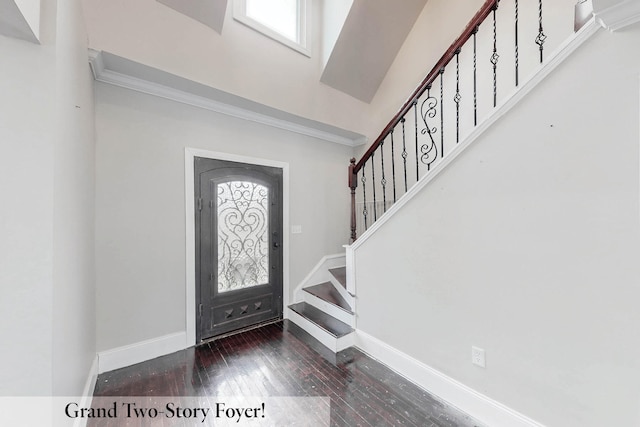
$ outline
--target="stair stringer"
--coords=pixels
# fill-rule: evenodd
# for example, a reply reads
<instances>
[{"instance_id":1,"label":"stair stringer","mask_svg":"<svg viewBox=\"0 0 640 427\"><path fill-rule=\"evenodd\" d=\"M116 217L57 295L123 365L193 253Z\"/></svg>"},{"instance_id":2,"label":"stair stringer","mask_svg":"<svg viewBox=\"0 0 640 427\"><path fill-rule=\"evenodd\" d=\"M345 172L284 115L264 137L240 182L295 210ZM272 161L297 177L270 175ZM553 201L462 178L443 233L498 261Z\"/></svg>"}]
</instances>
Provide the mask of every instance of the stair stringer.
<instances>
[{"instance_id":1,"label":"stair stringer","mask_svg":"<svg viewBox=\"0 0 640 427\"><path fill-rule=\"evenodd\" d=\"M284 311L285 317L304 330L333 352L336 353L353 345L355 334L355 296L346 290L328 270L346 266L346 255L343 253L324 256L294 290L294 297L292 303L305 302L309 304L340 321L352 327L353 331L347 335L337 338L314 323L286 306ZM351 307L351 314L305 291L303 289L326 282L330 282Z\"/></svg>"}]
</instances>

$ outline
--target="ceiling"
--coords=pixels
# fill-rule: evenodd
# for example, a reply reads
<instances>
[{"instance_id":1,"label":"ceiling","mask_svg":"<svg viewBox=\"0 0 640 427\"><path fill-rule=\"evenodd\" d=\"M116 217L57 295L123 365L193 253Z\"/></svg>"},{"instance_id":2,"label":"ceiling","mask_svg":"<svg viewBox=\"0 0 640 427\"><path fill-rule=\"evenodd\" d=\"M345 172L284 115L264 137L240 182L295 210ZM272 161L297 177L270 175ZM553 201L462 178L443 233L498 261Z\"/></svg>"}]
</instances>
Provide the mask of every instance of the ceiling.
<instances>
[{"instance_id":1,"label":"ceiling","mask_svg":"<svg viewBox=\"0 0 640 427\"><path fill-rule=\"evenodd\" d=\"M340 19L322 23L322 31L337 34L329 42L323 36L324 44L332 42L333 46L323 46L326 58L324 62L320 81L359 100L369 103L373 98L406 38L428 0L404 0L400 3L387 0L352 0L349 12ZM225 14L229 0L155 0L179 12L202 23L222 34ZM346 1L316 0L321 2L327 17L326 8L343 8ZM328 24L336 28L327 28Z\"/></svg>"}]
</instances>

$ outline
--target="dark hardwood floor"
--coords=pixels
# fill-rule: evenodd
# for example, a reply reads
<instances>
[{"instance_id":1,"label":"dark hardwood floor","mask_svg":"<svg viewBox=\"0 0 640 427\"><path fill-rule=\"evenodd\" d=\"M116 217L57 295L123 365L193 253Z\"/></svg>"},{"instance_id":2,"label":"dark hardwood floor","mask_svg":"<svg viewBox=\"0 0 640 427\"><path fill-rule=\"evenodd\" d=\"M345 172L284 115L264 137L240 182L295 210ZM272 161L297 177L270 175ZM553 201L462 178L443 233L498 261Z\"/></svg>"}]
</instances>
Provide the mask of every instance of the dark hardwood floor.
<instances>
[{"instance_id":1,"label":"dark hardwood floor","mask_svg":"<svg viewBox=\"0 0 640 427\"><path fill-rule=\"evenodd\" d=\"M213 405L216 397L243 396L261 396L265 398L290 397L324 397L326 412L332 426L424 426L429 427L480 426L474 420L444 403L356 349L348 349L336 355L331 354L305 332L293 324L285 320L214 341L139 364L99 375L94 395L94 408L102 397L108 401L115 396L156 396L166 398L194 395L206 404ZM205 425L200 418L174 420L169 424L166 418L158 417L156 422L123 422L122 418L106 419L89 419L89 426L153 425ZM328 425L328 420L310 410L303 415L306 420L293 421L290 425ZM279 421L269 425L287 425Z\"/></svg>"}]
</instances>

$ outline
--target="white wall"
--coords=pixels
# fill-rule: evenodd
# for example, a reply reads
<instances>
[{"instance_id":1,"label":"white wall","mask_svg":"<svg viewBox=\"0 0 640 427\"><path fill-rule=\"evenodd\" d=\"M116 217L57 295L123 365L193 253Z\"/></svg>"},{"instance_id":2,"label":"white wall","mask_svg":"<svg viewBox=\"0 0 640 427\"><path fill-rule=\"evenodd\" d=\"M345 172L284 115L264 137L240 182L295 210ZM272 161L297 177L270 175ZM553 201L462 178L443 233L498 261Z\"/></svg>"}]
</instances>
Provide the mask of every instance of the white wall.
<instances>
[{"instance_id":1,"label":"white wall","mask_svg":"<svg viewBox=\"0 0 640 427\"><path fill-rule=\"evenodd\" d=\"M0 70L0 172L0 192L3 196L0 212L0 284L4 295L0 300L0 337L5 344L0 355L0 395L81 395L95 353L95 313L93 258L94 151L92 94L78 1L61 0L57 2L43 2L41 46L0 36L0 56L7 58Z\"/></svg>"},{"instance_id":2,"label":"white wall","mask_svg":"<svg viewBox=\"0 0 640 427\"><path fill-rule=\"evenodd\" d=\"M322 62L320 29L322 11L318 0L311 1L313 7L310 42L311 59L263 35L233 19L231 1L227 10L222 34L179 13L154 0L111 0L107 2L100 0L84 0L90 47L98 51L103 50L170 73L303 117L362 134L367 127L367 117L363 115L364 103L320 82Z\"/></svg>"},{"instance_id":3,"label":"white wall","mask_svg":"<svg viewBox=\"0 0 640 427\"><path fill-rule=\"evenodd\" d=\"M54 22L55 10L44 10L42 46L0 36L0 57L7 59L0 68L0 180L0 193L3 199L0 208L0 286L2 293L0 300L0 339L4 343L0 355L0 395L49 395L52 387L52 328L52 306L53 221L51 215L53 203L53 153L55 77L55 49L51 26Z\"/></svg>"},{"instance_id":4,"label":"white wall","mask_svg":"<svg viewBox=\"0 0 640 427\"><path fill-rule=\"evenodd\" d=\"M323 141L120 88L98 83L96 92L97 168L96 226L98 350L102 351L185 330L185 269L194 267L185 265L185 207L184 148L188 147L285 162L290 164L290 221L292 225L302 225L303 233L290 236L290 282L292 291L322 256L342 251L348 237L348 190L343 180L351 148Z\"/></svg>"},{"instance_id":5,"label":"white wall","mask_svg":"<svg viewBox=\"0 0 640 427\"><path fill-rule=\"evenodd\" d=\"M640 298L640 229L639 225L640 55L637 49L640 27L613 34L601 31L477 141L355 252L358 305L358 328L464 384L549 427L640 426L640 343L637 338L640 316L637 303ZM471 364L469 348L473 345L486 349L487 366L484 370Z\"/></svg>"},{"instance_id":6,"label":"white wall","mask_svg":"<svg viewBox=\"0 0 640 427\"><path fill-rule=\"evenodd\" d=\"M54 193L53 218L53 394L58 395L80 395L96 354L94 230L95 176L95 153L93 79L88 64L86 34L79 0L58 0L56 45L57 49L56 97L55 102L57 131L54 152L53 189Z\"/></svg>"}]
</instances>

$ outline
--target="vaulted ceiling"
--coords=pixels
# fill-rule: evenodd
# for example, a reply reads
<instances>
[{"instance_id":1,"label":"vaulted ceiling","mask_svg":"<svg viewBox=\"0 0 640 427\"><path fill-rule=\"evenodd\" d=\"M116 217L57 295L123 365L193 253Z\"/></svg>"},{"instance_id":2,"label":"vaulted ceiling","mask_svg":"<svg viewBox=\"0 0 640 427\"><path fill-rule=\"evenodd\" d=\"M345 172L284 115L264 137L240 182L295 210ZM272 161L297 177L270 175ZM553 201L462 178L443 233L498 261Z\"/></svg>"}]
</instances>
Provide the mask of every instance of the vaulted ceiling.
<instances>
[{"instance_id":1,"label":"vaulted ceiling","mask_svg":"<svg viewBox=\"0 0 640 427\"><path fill-rule=\"evenodd\" d=\"M404 0L400 3L386 0L323 0L322 33L333 33L334 37L322 37L325 45L321 47L325 53L321 82L350 95L364 102L370 102L384 78L396 55L428 0ZM222 34L228 0L155 0L173 9L204 24ZM349 5L348 10L344 13L345 5ZM327 19L328 15L335 19Z\"/></svg>"}]
</instances>

